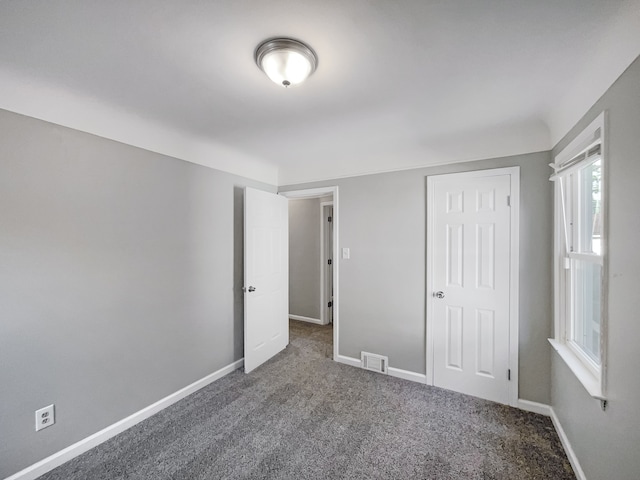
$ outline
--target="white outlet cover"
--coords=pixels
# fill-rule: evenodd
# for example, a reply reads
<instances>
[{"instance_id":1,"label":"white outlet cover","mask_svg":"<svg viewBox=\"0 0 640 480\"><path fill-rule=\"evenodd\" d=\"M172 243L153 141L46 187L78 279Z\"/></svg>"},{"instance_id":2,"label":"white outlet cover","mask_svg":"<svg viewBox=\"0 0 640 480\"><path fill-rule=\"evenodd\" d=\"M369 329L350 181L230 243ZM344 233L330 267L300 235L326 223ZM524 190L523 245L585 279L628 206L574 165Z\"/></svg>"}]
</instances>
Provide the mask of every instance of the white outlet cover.
<instances>
[{"instance_id":1,"label":"white outlet cover","mask_svg":"<svg viewBox=\"0 0 640 480\"><path fill-rule=\"evenodd\" d=\"M55 423L55 418L54 403L48 406L40 409L35 412L35 430L38 431L48 427Z\"/></svg>"},{"instance_id":2,"label":"white outlet cover","mask_svg":"<svg viewBox=\"0 0 640 480\"><path fill-rule=\"evenodd\" d=\"M350 259L350 248L342 248L342 258L345 259Z\"/></svg>"}]
</instances>

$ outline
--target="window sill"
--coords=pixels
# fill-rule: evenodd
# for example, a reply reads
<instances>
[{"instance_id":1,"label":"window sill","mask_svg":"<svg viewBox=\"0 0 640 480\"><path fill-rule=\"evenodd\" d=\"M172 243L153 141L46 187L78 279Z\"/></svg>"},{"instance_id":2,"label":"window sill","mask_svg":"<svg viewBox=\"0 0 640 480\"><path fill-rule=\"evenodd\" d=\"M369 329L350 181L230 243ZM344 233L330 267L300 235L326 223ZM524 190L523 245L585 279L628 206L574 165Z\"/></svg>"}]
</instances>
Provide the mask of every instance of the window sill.
<instances>
[{"instance_id":1,"label":"window sill","mask_svg":"<svg viewBox=\"0 0 640 480\"><path fill-rule=\"evenodd\" d=\"M592 372L587 369L571 350L570 348L554 339L548 339L548 340L555 350L564 361L580 382L587 391L591 397L601 400L606 400L602 390L600 378L594 376Z\"/></svg>"}]
</instances>

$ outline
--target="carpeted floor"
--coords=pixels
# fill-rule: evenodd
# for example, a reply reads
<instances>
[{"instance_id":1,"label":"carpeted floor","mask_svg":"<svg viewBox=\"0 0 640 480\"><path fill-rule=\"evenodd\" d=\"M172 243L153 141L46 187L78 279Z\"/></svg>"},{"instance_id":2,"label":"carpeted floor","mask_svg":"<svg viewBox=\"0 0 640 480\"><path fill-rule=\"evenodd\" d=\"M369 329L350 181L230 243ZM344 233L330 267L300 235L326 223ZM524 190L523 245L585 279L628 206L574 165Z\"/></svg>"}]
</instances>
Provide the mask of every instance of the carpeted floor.
<instances>
[{"instance_id":1,"label":"carpeted floor","mask_svg":"<svg viewBox=\"0 0 640 480\"><path fill-rule=\"evenodd\" d=\"M208 386L112 439L43 476L41 480L120 479L405 479L548 479L559 480L575 478L550 420L545 417L460 394L362 370L332 362L331 328L291 320L291 343L286 350L248 375L239 370Z\"/></svg>"}]
</instances>

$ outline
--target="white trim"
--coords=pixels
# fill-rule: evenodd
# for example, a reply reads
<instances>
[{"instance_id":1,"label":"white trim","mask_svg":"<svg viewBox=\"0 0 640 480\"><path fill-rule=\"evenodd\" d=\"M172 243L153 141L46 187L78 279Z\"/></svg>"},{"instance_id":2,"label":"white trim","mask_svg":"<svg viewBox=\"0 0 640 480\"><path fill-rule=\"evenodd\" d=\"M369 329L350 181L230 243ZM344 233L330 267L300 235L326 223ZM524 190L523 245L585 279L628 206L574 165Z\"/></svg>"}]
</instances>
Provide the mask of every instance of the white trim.
<instances>
[{"instance_id":1,"label":"white trim","mask_svg":"<svg viewBox=\"0 0 640 480\"><path fill-rule=\"evenodd\" d=\"M564 283L561 279L561 270L565 270L565 261L564 256L561 257L560 252L564 250L569 250L569 244L568 231L566 227L566 218L567 214L564 199L564 179L560 179L554 186L553 239L553 245L554 249L553 258L553 269L554 322L554 338L560 341L564 341L564 320L562 320L562 307L560 298L564 293ZM559 228L563 229L564 235L558 235Z\"/></svg>"},{"instance_id":2,"label":"white trim","mask_svg":"<svg viewBox=\"0 0 640 480\"><path fill-rule=\"evenodd\" d=\"M279 191L278 194L284 196L288 198L300 199L307 198L320 198L325 197L332 193L336 193L338 186L331 186L329 187L322 187L305 189L286 191Z\"/></svg>"},{"instance_id":3,"label":"white trim","mask_svg":"<svg viewBox=\"0 0 640 480\"><path fill-rule=\"evenodd\" d=\"M334 209L333 212L333 287L334 291L333 310L333 358L339 361L339 308L340 304L339 299L339 271L340 261L338 256L339 240L339 190L337 186L326 187L278 192L278 194L289 198L302 198L321 197L329 194L333 194Z\"/></svg>"},{"instance_id":4,"label":"white trim","mask_svg":"<svg viewBox=\"0 0 640 480\"><path fill-rule=\"evenodd\" d=\"M551 416L551 408L549 405L531 401L522 399L519 399L517 403L516 407L522 410L539 414L543 415L548 417Z\"/></svg>"},{"instance_id":5,"label":"white trim","mask_svg":"<svg viewBox=\"0 0 640 480\"><path fill-rule=\"evenodd\" d=\"M555 182L567 177L570 175L595 162L602 159L602 154L601 154L588 157L574 164L551 175L549 178L550 181ZM560 168L553 164L549 164L553 169Z\"/></svg>"},{"instance_id":6,"label":"white trim","mask_svg":"<svg viewBox=\"0 0 640 480\"><path fill-rule=\"evenodd\" d=\"M588 480L580 465L579 461L559 420L553 408L550 407L550 415L552 422L560 440L569 461L578 480Z\"/></svg>"},{"instance_id":7,"label":"white trim","mask_svg":"<svg viewBox=\"0 0 640 480\"><path fill-rule=\"evenodd\" d=\"M320 288L320 319L323 325L329 324L328 313L327 299L325 280L325 272L327 265L327 259L325 249L325 231L329 222L325 222L324 208L329 206L333 207L334 204L332 200L331 201L321 202L319 203L320 211Z\"/></svg>"},{"instance_id":8,"label":"white trim","mask_svg":"<svg viewBox=\"0 0 640 480\"><path fill-rule=\"evenodd\" d=\"M510 360L511 380L509 385L510 399L511 406L516 406L520 400L519 397L519 276L520 270L519 265L520 251L519 253L520 237L519 220L520 216L520 167L513 167L508 170L511 172L511 192L510 196L511 200L511 230L510 235L511 239L510 278Z\"/></svg>"},{"instance_id":9,"label":"white trim","mask_svg":"<svg viewBox=\"0 0 640 480\"><path fill-rule=\"evenodd\" d=\"M346 356L342 355L336 355L338 356L334 356L335 361L339 363L356 367L361 368L361 360L356 358Z\"/></svg>"},{"instance_id":10,"label":"white trim","mask_svg":"<svg viewBox=\"0 0 640 480\"><path fill-rule=\"evenodd\" d=\"M515 407L523 410L547 416L552 416L552 409L549 405L522 399L518 399ZM427 375L413 372L393 367L388 367L388 375L394 377L412 381L417 383L426 384ZM362 368L361 360L356 358L340 355L336 359L337 362L359 368Z\"/></svg>"},{"instance_id":11,"label":"white trim","mask_svg":"<svg viewBox=\"0 0 640 480\"><path fill-rule=\"evenodd\" d=\"M510 175L510 260L509 343L509 368L511 372L511 380L509 384L509 405L517 407L519 399L518 389L519 381L519 229L520 204L520 166L471 171L448 174L427 176L427 272L433 263L433 248L434 216L431 210L435 200L433 193L433 187L435 180L506 175ZM427 288L425 293L426 311L426 384L434 385L433 371L434 365L434 342L431 318L432 298L428 293L434 291L432 274L427 273Z\"/></svg>"},{"instance_id":12,"label":"white trim","mask_svg":"<svg viewBox=\"0 0 640 480\"><path fill-rule=\"evenodd\" d=\"M324 215L324 211L323 202L319 202L320 216L319 214L320 222L320 292L319 303L320 319L322 324L325 324L326 319L325 298L325 284L324 286L325 278L325 251L324 238L325 234Z\"/></svg>"},{"instance_id":13,"label":"white trim","mask_svg":"<svg viewBox=\"0 0 640 480\"><path fill-rule=\"evenodd\" d=\"M549 405L522 399L518 399L517 403L513 406L522 410L544 415L549 417L552 413L552 409ZM426 385L427 375L413 372L393 367L388 367L388 375L394 377ZM341 355L335 358L337 362L359 368L362 368L362 363L360 359Z\"/></svg>"},{"instance_id":14,"label":"white trim","mask_svg":"<svg viewBox=\"0 0 640 480\"><path fill-rule=\"evenodd\" d=\"M594 375L591 371L572 350L567 344L558 341L554 339L548 339L549 342L584 387L591 397L602 400L607 400L601 387L601 379Z\"/></svg>"},{"instance_id":15,"label":"white trim","mask_svg":"<svg viewBox=\"0 0 640 480\"><path fill-rule=\"evenodd\" d=\"M426 384L426 375L413 372L389 366L386 373L390 376L423 384ZM362 368L362 363L361 359L351 357L342 355L339 355L334 358L337 362L359 368Z\"/></svg>"},{"instance_id":16,"label":"white trim","mask_svg":"<svg viewBox=\"0 0 640 480\"><path fill-rule=\"evenodd\" d=\"M244 359L240 359L175 392L127 417L93 434L26 468L5 479L6 480L33 480L87 451L99 445L120 433L130 428L182 399L241 367L244 365Z\"/></svg>"},{"instance_id":17,"label":"white trim","mask_svg":"<svg viewBox=\"0 0 640 480\"><path fill-rule=\"evenodd\" d=\"M410 381L419 383L424 384L426 383L426 375L413 372L393 367L388 367L388 375L394 377L399 378Z\"/></svg>"},{"instance_id":18,"label":"white trim","mask_svg":"<svg viewBox=\"0 0 640 480\"><path fill-rule=\"evenodd\" d=\"M557 155L554 160L554 168L560 168L564 163L573 158L591 145L599 141L604 143L605 139L605 112L602 112Z\"/></svg>"},{"instance_id":19,"label":"white trim","mask_svg":"<svg viewBox=\"0 0 640 480\"><path fill-rule=\"evenodd\" d=\"M571 259L582 261L589 262L603 266L604 264L604 260L602 255L587 253L567 252L567 257Z\"/></svg>"},{"instance_id":20,"label":"white trim","mask_svg":"<svg viewBox=\"0 0 640 480\"><path fill-rule=\"evenodd\" d=\"M427 250L425 259L426 265L426 271L425 310L426 332L425 354L426 358L426 378L425 383L430 386L434 385L435 348L434 343L433 325L431 311L431 296L429 292L435 292L434 286L433 275L429 274L429 268L434 263L433 258L433 243L432 234L435 230L435 220L431 210L435 202L433 178L427 175L426 208Z\"/></svg>"},{"instance_id":21,"label":"white trim","mask_svg":"<svg viewBox=\"0 0 640 480\"><path fill-rule=\"evenodd\" d=\"M584 352L579 344L573 340L567 340L563 345L577 360L581 361L583 365L594 379L599 384L601 376L600 373L600 368L597 363ZM564 354L565 348L561 348ZM597 389L602 390L601 385Z\"/></svg>"},{"instance_id":22,"label":"white trim","mask_svg":"<svg viewBox=\"0 0 640 480\"><path fill-rule=\"evenodd\" d=\"M289 319L291 319L321 325L323 325L323 320L319 319L303 316L289 314Z\"/></svg>"}]
</instances>

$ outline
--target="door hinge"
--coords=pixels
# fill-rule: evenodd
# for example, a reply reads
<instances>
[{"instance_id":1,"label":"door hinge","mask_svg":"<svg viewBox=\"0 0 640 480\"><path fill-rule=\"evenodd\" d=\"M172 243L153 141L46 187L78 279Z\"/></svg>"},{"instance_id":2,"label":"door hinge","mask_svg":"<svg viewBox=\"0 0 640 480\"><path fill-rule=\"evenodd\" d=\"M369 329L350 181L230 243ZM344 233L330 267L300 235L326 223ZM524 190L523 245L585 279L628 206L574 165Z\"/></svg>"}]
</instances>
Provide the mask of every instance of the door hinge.
<instances>
[{"instance_id":1,"label":"door hinge","mask_svg":"<svg viewBox=\"0 0 640 480\"><path fill-rule=\"evenodd\" d=\"M509 206L510 208L511 204L511 197L509 194L507 197L507 206Z\"/></svg>"},{"instance_id":2,"label":"door hinge","mask_svg":"<svg viewBox=\"0 0 640 480\"><path fill-rule=\"evenodd\" d=\"M332 222L332 218L330 215L328 218L328 222Z\"/></svg>"},{"instance_id":3,"label":"door hinge","mask_svg":"<svg viewBox=\"0 0 640 480\"><path fill-rule=\"evenodd\" d=\"M332 302L328 302L328 307L331 308L332 306Z\"/></svg>"},{"instance_id":4,"label":"door hinge","mask_svg":"<svg viewBox=\"0 0 640 480\"><path fill-rule=\"evenodd\" d=\"M508 381L512 380L511 379L511 371L512 370L508 369L507 378L508 376Z\"/></svg>"},{"instance_id":5,"label":"door hinge","mask_svg":"<svg viewBox=\"0 0 640 480\"><path fill-rule=\"evenodd\" d=\"M332 265L332 259L328 259L328 265Z\"/></svg>"}]
</instances>

